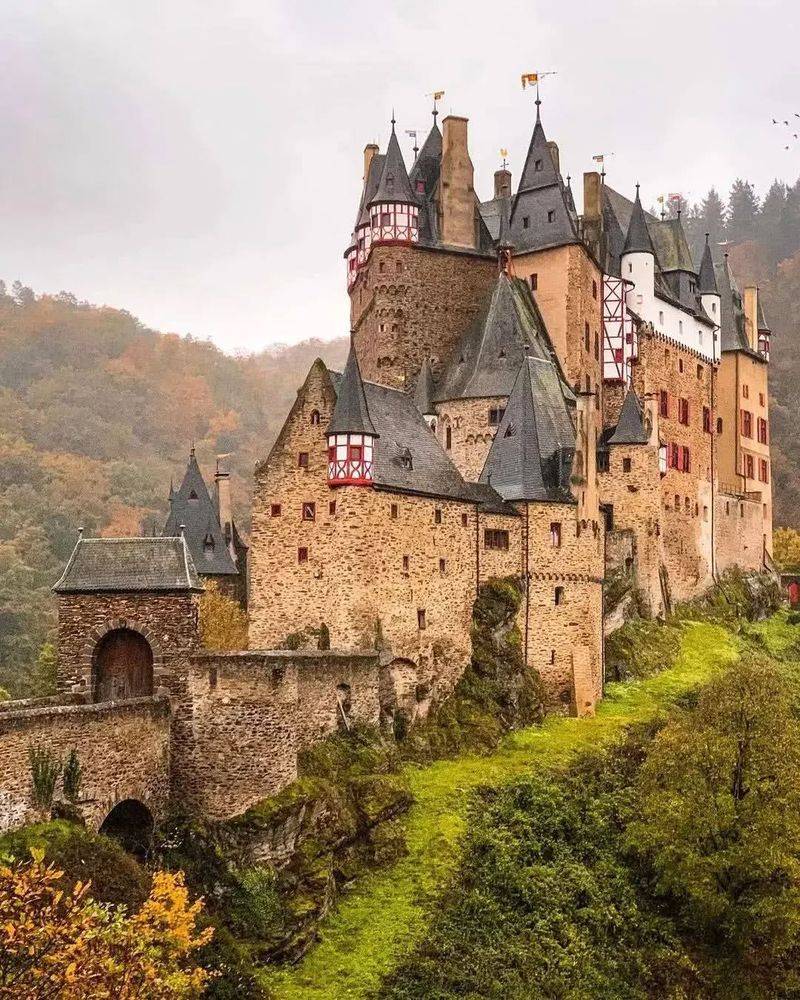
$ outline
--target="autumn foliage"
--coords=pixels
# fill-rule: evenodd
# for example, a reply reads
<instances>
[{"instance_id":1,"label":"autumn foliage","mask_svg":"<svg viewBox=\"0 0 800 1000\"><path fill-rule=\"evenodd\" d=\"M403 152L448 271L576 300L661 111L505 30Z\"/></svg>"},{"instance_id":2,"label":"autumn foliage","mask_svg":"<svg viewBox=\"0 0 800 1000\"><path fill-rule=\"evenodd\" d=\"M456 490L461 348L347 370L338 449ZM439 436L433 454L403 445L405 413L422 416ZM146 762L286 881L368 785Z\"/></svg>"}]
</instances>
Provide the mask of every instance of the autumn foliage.
<instances>
[{"instance_id":1,"label":"autumn foliage","mask_svg":"<svg viewBox=\"0 0 800 1000\"><path fill-rule=\"evenodd\" d=\"M247 649L248 635L247 615L236 601L220 592L216 582L207 580L204 584L205 589L199 601L199 622L202 644L206 649L220 651Z\"/></svg>"},{"instance_id":2,"label":"autumn foliage","mask_svg":"<svg viewBox=\"0 0 800 1000\"><path fill-rule=\"evenodd\" d=\"M185 1000L201 996L210 975L194 963L194 954L211 939L212 929L198 930L202 902L190 903L182 875L158 871L153 877L151 894L138 911L130 916L123 907L101 905L90 897L90 883L79 883L65 889L61 871L44 863L42 851L32 851L32 861L0 867L0 1000Z\"/></svg>"}]
</instances>

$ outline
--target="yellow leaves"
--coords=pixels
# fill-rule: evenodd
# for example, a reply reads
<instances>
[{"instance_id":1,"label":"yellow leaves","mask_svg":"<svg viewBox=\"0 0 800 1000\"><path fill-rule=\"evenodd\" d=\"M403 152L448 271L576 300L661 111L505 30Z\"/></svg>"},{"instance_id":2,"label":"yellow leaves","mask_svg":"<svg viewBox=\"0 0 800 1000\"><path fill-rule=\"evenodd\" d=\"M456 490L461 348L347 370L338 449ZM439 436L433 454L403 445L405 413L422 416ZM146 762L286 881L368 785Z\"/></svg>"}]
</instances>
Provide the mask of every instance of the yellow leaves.
<instances>
[{"instance_id":1,"label":"yellow leaves","mask_svg":"<svg viewBox=\"0 0 800 1000\"><path fill-rule=\"evenodd\" d=\"M222 594L214 582L205 582L205 591L199 601L199 622L202 641L204 648L212 650L242 650L247 648L248 636L247 616L236 601Z\"/></svg>"},{"instance_id":2,"label":"yellow leaves","mask_svg":"<svg viewBox=\"0 0 800 1000\"><path fill-rule=\"evenodd\" d=\"M781 569L787 571L800 570L800 532L791 528L778 528L773 533L773 553L775 561Z\"/></svg>"},{"instance_id":3,"label":"yellow leaves","mask_svg":"<svg viewBox=\"0 0 800 1000\"><path fill-rule=\"evenodd\" d=\"M102 906L88 896L89 883L78 883L69 891L60 884L62 873L44 863L42 850L38 850L30 863L0 869L0 1000L57 997L61 1000L184 1000L201 996L209 974L194 964L194 953L211 939L212 929L198 931L197 923L202 911L202 901L191 902L181 873L155 872L151 895L138 912L129 918L122 907Z\"/></svg>"}]
</instances>

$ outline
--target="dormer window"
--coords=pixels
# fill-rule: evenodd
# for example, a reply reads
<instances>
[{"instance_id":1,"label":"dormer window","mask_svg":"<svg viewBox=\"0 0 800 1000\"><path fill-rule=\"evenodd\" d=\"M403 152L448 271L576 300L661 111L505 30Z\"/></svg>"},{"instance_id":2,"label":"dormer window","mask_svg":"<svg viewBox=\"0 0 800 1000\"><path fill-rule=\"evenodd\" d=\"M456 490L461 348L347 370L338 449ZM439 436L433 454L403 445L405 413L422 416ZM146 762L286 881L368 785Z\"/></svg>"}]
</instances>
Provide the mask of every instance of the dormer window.
<instances>
[{"instance_id":1,"label":"dormer window","mask_svg":"<svg viewBox=\"0 0 800 1000\"><path fill-rule=\"evenodd\" d=\"M203 542L203 551L205 556L210 559L213 555L215 546L214 538L210 532L205 535Z\"/></svg>"},{"instance_id":2,"label":"dormer window","mask_svg":"<svg viewBox=\"0 0 800 1000\"><path fill-rule=\"evenodd\" d=\"M530 225L530 217L528 216L524 216L522 220L523 228L524 229L528 229Z\"/></svg>"},{"instance_id":3,"label":"dormer window","mask_svg":"<svg viewBox=\"0 0 800 1000\"><path fill-rule=\"evenodd\" d=\"M411 451L407 448L402 448L400 455L400 462L402 467L406 470L411 471L413 468L413 461Z\"/></svg>"},{"instance_id":4,"label":"dormer window","mask_svg":"<svg viewBox=\"0 0 800 1000\"><path fill-rule=\"evenodd\" d=\"M504 434L504 438L509 438L516 435L516 428L513 422L509 422Z\"/></svg>"},{"instance_id":5,"label":"dormer window","mask_svg":"<svg viewBox=\"0 0 800 1000\"><path fill-rule=\"evenodd\" d=\"M424 194L425 192L425 181L419 178L416 182L416 189L417 193Z\"/></svg>"},{"instance_id":6,"label":"dormer window","mask_svg":"<svg viewBox=\"0 0 800 1000\"><path fill-rule=\"evenodd\" d=\"M536 159L534 166L535 172L543 172L543 159Z\"/></svg>"},{"instance_id":7,"label":"dormer window","mask_svg":"<svg viewBox=\"0 0 800 1000\"><path fill-rule=\"evenodd\" d=\"M199 502L199 498L197 493L193 489L189 495L188 499L190 504L197 505Z\"/></svg>"},{"instance_id":8,"label":"dormer window","mask_svg":"<svg viewBox=\"0 0 800 1000\"><path fill-rule=\"evenodd\" d=\"M320 414L319 410L315 409L311 412L310 421L312 425L320 425Z\"/></svg>"},{"instance_id":9,"label":"dormer window","mask_svg":"<svg viewBox=\"0 0 800 1000\"><path fill-rule=\"evenodd\" d=\"M553 223L555 220L556 214L555 210L549 210L547 214L547 219L548 223Z\"/></svg>"}]
</instances>

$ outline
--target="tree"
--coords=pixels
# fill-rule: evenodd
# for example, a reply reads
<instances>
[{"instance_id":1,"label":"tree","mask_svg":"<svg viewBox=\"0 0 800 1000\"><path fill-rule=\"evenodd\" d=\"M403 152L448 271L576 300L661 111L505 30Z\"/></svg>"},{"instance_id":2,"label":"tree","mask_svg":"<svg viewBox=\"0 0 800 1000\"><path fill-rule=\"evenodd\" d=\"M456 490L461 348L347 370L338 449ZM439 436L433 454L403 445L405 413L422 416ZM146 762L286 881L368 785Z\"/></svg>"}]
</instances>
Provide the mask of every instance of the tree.
<instances>
[{"instance_id":1,"label":"tree","mask_svg":"<svg viewBox=\"0 0 800 1000\"><path fill-rule=\"evenodd\" d=\"M0 1000L146 1000L186 1000L201 996L209 974L194 965L193 954L211 939L212 929L196 930L203 903L189 903L182 875L163 872L154 873L151 894L136 914L128 915L123 907L102 906L91 899L89 883L78 883L66 890L62 882L63 873L43 863L43 851L32 851L33 861L0 867Z\"/></svg>"},{"instance_id":2,"label":"tree","mask_svg":"<svg viewBox=\"0 0 800 1000\"><path fill-rule=\"evenodd\" d=\"M734 242L740 242L754 238L756 234L756 222L759 206L753 187L749 182L737 178L732 187L729 198L727 218L727 238Z\"/></svg>"},{"instance_id":3,"label":"tree","mask_svg":"<svg viewBox=\"0 0 800 1000\"><path fill-rule=\"evenodd\" d=\"M800 571L800 531L790 528L778 528L773 533L773 555L776 563L783 571Z\"/></svg>"},{"instance_id":4,"label":"tree","mask_svg":"<svg viewBox=\"0 0 800 1000\"><path fill-rule=\"evenodd\" d=\"M786 197L786 185L776 179L772 184L762 204L758 219L757 232L759 241L763 244L768 251L771 262L773 266L784 257L782 222L785 213Z\"/></svg>"},{"instance_id":5,"label":"tree","mask_svg":"<svg viewBox=\"0 0 800 1000\"><path fill-rule=\"evenodd\" d=\"M636 816L626 833L632 846L652 863L660 890L676 900L689 924L742 957L760 956L765 965L786 953L800 942L800 725L793 714L785 685L769 661L752 656L704 688L696 709L675 717L656 738L637 779Z\"/></svg>"},{"instance_id":6,"label":"tree","mask_svg":"<svg viewBox=\"0 0 800 1000\"><path fill-rule=\"evenodd\" d=\"M248 634L247 615L236 601L220 592L219 588L214 581L206 581L205 590L199 601L199 622L201 638L204 648L212 650L242 650L247 648Z\"/></svg>"}]
</instances>

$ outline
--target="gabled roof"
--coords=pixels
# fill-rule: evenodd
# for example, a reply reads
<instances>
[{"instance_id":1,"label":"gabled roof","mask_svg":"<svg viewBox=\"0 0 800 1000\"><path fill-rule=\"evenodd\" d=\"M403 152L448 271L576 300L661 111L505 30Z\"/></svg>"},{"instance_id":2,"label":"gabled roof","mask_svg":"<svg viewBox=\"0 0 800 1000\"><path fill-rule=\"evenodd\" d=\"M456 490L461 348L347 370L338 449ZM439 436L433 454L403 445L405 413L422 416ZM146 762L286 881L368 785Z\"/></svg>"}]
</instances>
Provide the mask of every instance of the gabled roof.
<instances>
[{"instance_id":1,"label":"gabled roof","mask_svg":"<svg viewBox=\"0 0 800 1000\"><path fill-rule=\"evenodd\" d=\"M689 247L684 228L681 219L673 219L655 220L647 222L661 270L667 272L678 270L684 271L694 274L696 270Z\"/></svg>"},{"instance_id":2,"label":"gabled roof","mask_svg":"<svg viewBox=\"0 0 800 1000\"><path fill-rule=\"evenodd\" d=\"M631 253L646 252L656 255L641 202L638 183L636 189L636 196L630 218L626 235L623 253Z\"/></svg>"},{"instance_id":3,"label":"gabled roof","mask_svg":"<svg viewBox=\"0 0 800 1000\"><path fill-rule=\"evenodd\" d=\"M623 444L629 445L636 444L647 444L649 440L649 435L645 426L644 412L640 402L634 390L630 388L625 397L616 428L608 440L610 445Z\"/></svg>"},{"instance_id":4,"label":"gabled roof","mask_svg":"<svg viewBox=\"0 0 800 1000\"><path fill-rule=\"evenodd\" d=\"M527 357L521 365L503 417L481 473L480 481L490 485L507 501L539 501L574 502L569 485L575 449L575 429L565 401L561 393L557 374L552 363L536 357Z\"/></svg>"},{"instance_id":5,"label":"gabled roof","mask_svg":"<svg viewBox=\"0 0 800 1000\"><path fill-rule=\"evenodd\" d=\"M433 401L434 395L434 384L431 369L427 357L423 359L415 390L414 397L414 401L419 411L422 415L428 415L436 413Z\"/></svg>"},{"instance_id":6,"label":"gabled roof","mask_svg":"<svg viewBox=\"0 0 800 1000\"><path fill-rule=\"evenodd\" d=\"M195 565L202 574L215 575L233 575L239 573L232 558L220 523L218 510L209 493L192 448L186 471L180 487L170 498L170 510L163 532L165 536L178 537L184 525L186 540Z\"/></svg>"},{"instance_id":7,"label":"gabled roof","mask_svg":"<svg viewBox=\"0 0 800 1000\"><path fill-rule=\"evenodd\" d=\"M390 137L382 167L376 191L366 204L370 205L385 202L416 204L416 199L413 192L393 124Z\"/></svg>"},{"instance_id":8,"label":"gabled roof","mask_svg":"<svg viewBox=\"0 0 800 1000\"><path fill-rule=\"evenodd\" d=\"M452 355L436 396L437 400L509 396L517 378L520 366L528 353L553 364L561 377L560 368L543 320L530 290L524 281L501 272L493 289L482 310L464 334ZM564 394L571 397L571 391L564 383Z\"/></svg>"},{"instance_id":9,"label":"gabled roof","mask_svg":"<svg viewBox=\"0 0 800 1000\"><path fill-rule=\"evenodd\" d=\"M326 433L356 433L373 435L377 433L371 419L365 395L364 386L354 346L351 344L346 364L337 393L337 399Z\"/></svg>"},{"instance_id":10,"label":"gabled roof","mask_svg":"<svg viewBox=\"0 0 800 1000\"><path fill-rule=\"evenodd\" d=\"M709 237L706 233L706 239L700 266L699 273L698 287L701 295L706 294L719 294L711 250L709 243Z\"/></svg>"},{"instance_id":11,"label":"gabled roof","mask_svg":"<svg viewBox=\"0 0 800 1000\"><path fill-rule=\"evenodd\" d=\"M726 255L722 263L714 266L721 303L720 332L721 351L732 351L739 350L751 352L751 348L746 335L742 298L731 270Z\"/></svg>"},{"instance_id":12,"label":"gabled roof","mask_svg":"<svg viewBox=\"0 0 800 1000\"><path fill-rule=\"evenodd\" d=\"M79 538L62 575L53 588L55 593L78 593L136 591L189 591L202 590L186 540L181 537L155 537L151 538Z\"/></svg>"},{"instance_id":13,"label":"gabled roof","mask_svg":"<svg viewBox=\"0 0 800 1000\"><path fill-rule=\"evenodd\" d=\"M425 421L410 393L365 381L363 387L370 414L377 434L373 448L373 482L376 488L468 501L512 514L495 491L466 482ZM344 375L336 372L328 372L335 391L341 393Z\"/></svg>"},{"instance_id":14,"label":"gabled roof","mask_svg":"<svg viewBox=\"0 0 800 1000\"><path fill-rule=\"evenodd\" d=\"M573 214L562 178L554 162L541 122L537 103L537 117L519 185L513 203L510 221L511 237L518 252L533 250L579 242Z\"/></svg>"}]
</instances>

